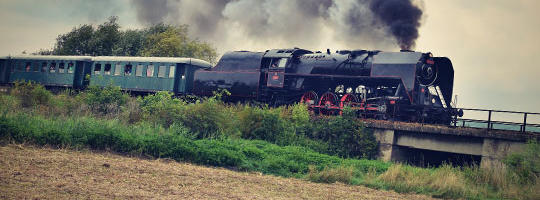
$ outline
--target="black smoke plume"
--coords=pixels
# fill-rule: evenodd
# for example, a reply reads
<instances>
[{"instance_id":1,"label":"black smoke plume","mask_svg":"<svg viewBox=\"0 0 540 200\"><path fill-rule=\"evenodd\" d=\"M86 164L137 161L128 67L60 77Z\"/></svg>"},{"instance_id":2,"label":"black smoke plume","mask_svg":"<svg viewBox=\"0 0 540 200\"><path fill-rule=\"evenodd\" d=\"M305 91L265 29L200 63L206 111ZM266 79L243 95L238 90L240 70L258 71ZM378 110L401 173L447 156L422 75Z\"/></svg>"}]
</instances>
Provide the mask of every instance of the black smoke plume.
<instances>
[{"instance_id":1,"label":"black smoke plume","mask_svg":"<svg viewBox=\"0 0 540 200\"><path fill-rule=\"evenodd\" d=\"M418 37L418 30L422 16L422 10L411 1L421 2L421 0L159 0L155 1L139 0L131 0L137 11L138 20L142 23L149 25L159 23L188 24L193 36L209 41L217 45L220 50L264 48L262 49L296 46L308 48L320 48L329 43L334 46L357 48L396 49L394 48L409 49L414 48L415 41Z\"/></svg>"},{"instance_id":2,"label":"black smoke plume","mask_svg":"<svg viewBox=\"0 0 540 200\"><path fill-rule=\"evenodd\" d=\"M415 41L418 37L418 29L420 26L420 22L422 15L422 10L412 4L412 2L405 0L372 0L370 7L371 10L375 15L380 20L387 26L388 26L391 33L396 39L398 43L402 49L410 49L414 47Z\"/></svg>"}]
</instances>

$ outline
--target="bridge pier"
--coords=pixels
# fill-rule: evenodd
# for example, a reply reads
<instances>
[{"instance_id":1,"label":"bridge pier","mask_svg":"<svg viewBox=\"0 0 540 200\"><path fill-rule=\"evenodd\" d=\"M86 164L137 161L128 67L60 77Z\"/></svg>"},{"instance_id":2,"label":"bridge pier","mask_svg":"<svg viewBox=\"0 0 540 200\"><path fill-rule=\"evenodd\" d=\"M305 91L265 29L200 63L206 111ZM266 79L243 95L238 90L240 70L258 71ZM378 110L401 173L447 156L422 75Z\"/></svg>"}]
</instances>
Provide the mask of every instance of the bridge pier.
<instances>
[{"instance_id":1,"label":"bridge pier","mask_svg":"<svg viewBox=\"0 0 540 200\"><path fill-rule=\"evenodd\" d=\"M430 159L439 161L447 159L451 162L456 161L465 164L470 164L474 163L478 164L483 168L495 168L504 167L503 160L507 155L523 150L527 139L520 137L522 139L511 137L495 137L486 133L485 137L479 137L476 135L454 134L434 133L418 131L386 129L382 128L372 128L374 136L379 143L378 158L384 161L403 162L410 162L413 160L423 159L428 160ZM413 153L423 152L421 156L413 155ZM448 158L453 157L453 160Z\"/></svg>"}]
</instances>

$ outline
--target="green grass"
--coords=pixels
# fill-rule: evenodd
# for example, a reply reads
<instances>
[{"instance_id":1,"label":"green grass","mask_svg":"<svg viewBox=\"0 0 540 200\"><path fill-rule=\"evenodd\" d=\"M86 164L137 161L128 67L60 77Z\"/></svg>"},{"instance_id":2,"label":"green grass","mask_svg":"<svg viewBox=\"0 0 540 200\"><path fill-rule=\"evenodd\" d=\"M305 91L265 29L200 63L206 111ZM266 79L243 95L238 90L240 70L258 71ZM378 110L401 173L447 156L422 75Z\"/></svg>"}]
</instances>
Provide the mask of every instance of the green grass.
<instances>
[{"instance_id":1,"label":"green grass","mask_svg":"<svg viewBox=\"0 0 540 200\"><path fill-rule=\"evenodd\" d=\"M228 105L215 98L191 104L174 98L168 93L160 93L136 99L116 92L108 92L114 96L125 98L125 101L105 101L100 98L93 98L92 103L98 105L102 103L111 104L110 109L101 109L87 105L90 90L71 97L68 93L48 96L47 100L34 100L33 93L48 93L43 88L25 84L21 91L12 90L12 95L0 95L0 143L10 142L52 146L62 148L106 150L130 155L157 158L167 158L204 165L223 167L241 171L254 171L285 177L292 177L327 183L339 182L381 189L389 189L405 193L418 193L444 198L491 199L509 198L514 199L540 199L540 162L540 144L532 141L525 152L509 156L506 160L507 169L482 169L478 167L455 168L447 165L437 168L421 168L367 159L375 156L376 144L372 133L347 115L334 117L311 117L303 105L273 108L244 105ZM105 90L118 90L112 87Z\"/></svg>"}]
</instances>

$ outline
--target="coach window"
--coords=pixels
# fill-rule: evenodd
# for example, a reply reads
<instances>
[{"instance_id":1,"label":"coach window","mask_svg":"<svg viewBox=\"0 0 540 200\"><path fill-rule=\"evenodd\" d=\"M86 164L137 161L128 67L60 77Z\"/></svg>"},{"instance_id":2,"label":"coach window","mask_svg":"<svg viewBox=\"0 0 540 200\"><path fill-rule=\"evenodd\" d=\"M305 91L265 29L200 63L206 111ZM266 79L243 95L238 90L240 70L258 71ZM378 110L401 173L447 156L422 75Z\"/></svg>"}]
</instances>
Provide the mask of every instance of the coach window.
<instances>
[{"instance_id":1,"label":"coach window","mask_svg":"<svg viewBox=\"0 0 540 200\"><path fill-rule=\"evenodd\" d=\"M154 66L152 65L148 65L146 73L147 78L148 77L153 77L154 71Z\"/></svg>"},{"instance_id":2,"label":"coach window","mask_svg":"<svg viewBox=\"0 0 540 200\"><path fill-rule=\"evenodd\" d=\"M33 71L35 72L39 72L39 63L35 62L34 64L33 62Z\"/></svg>"},{"instance_id":3,"label":"coach window","mask_svg":"<svg viewBox=\"0 0 540 200\"><path fill-rule=\"evenodd\" d=\"M73 63L69 63L68 66L68 73L73 73L74 71L74 64Z\"/></svg>"},{"instance_id":4,"label":"coach window","mask_svg":"<svg viewBox=\"0 0 540 200\"><path fill-rule=\"evenodd\" d=\"M30 72L31 70L31 62L27 62L26 65L25 70L26 72Z\"/></svg>"},{"instance_id":5,"label":"coach window","mask_svg":"<svg viewBox=\"0 0 540 200\"><path fill-rule=\"evenodd\" d=\"M47 70L47 63L45 62L43 62L41 68L41 72L46 72Z\"/></svg>"},{"instance_id":6,"label":"coach window","mask_svg":"<svg viewBox=\"0 0 540 200\"><path fill-rule=\"evenodd\" d=\"M173 66L172 64L169 69L169 78L174 78L175 68L174 64Z\"/></svg>"},{"instance_id":7,"label":"coach window","mask_svg":"<svg viewBox=\"0 0 540 200\"><path fill-rule=\"evenodd\" d=\"M101 64L97 63L96 63L94 67L94 74L99 75L101 72Z\"/></svg>"},{"instance_id":8,"label":"coach window","mask_svg":"<svg viewBox=\"0 0 540 200\"><path fill-rule=\"evenodd\" d=\"M140 77L141 75L142 77L143 71L143 65L139 65L141 64L137 65L137 66L136 70L135 75Z\"/></svg>"},{"instance_id":9,"label":"coach window","mask_svg":"<svg viewBox=\"0 0 540 200\"><path fill-rule=\"evenodd\" d=\"M59 63L59 73L64 73L65 65L65 63L61 62L63 63Z\"/></svg>"},{"instance_id":10,"label":"coach window","mask_svg":"<svg viewBox=\"0 0 540 200\"><path fill-rule=\"evenodd\" d=\"M158 73L158 77L165 77L166 70L166 66L159 66Z\"/></svg>"},{"instance_id":11,"label":"coach window","mask_svg":"<svg viewBox=\"0 0 540 200\"><path fill-rule=\"evenodd\" d=\"M114 75L116 76L120 76L121 75L122 67L118 62L115 67Z\"/></svg>"},{"instance_id":12,"label":"coach window","mask_svg":"<svg viewBox=\"0 0 540 200\"><path fill-rule=\"evenodd\" d=\"M56 69L56 64L57 63L53 62L50 64L49 71L50 73L54 73Z\"/></svg>"},{"instance_id":13,"label":"coach window","mask_svg":"<svg viewBox=\"0 0 540 200\"><path fill-rule=\"evenodd\" d=\"M131 76L132 72L132 66L133 65L129 64L125 66L124 75L127 76Z\"/></svg>"},{"instance_id":14,"label":"coach window","mask_svg":"<svg viewBox=\"0 0 540 200\"><path fill-rule=\"evenodd\" d=\"M110 70L111 72L111 64L105 64L104 73L104 75L110 75L111 74Z\"/></svg>"}]
</instances>

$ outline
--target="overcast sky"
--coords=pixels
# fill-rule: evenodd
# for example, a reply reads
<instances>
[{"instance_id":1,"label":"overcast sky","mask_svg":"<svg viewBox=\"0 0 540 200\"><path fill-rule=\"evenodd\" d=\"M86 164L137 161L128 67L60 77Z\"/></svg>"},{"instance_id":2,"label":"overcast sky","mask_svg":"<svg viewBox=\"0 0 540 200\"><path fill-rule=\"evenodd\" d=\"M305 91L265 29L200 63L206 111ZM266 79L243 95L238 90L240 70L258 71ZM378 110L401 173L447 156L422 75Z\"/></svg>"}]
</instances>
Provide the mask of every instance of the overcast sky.
<instances>
[{"instance_id":1,"label":"overcast sky","mask_svg":"<svg viewBox=\"0 0 540 200\"><path fill-rule=\"evenodd\" d=\"M431 52L436 56L445 56L452 60L455 71L455 79L454 94L458 94L458 107L464 107L539 112L540 88L540 1L534 0L451 0L428 0L423 3L424 16L416 47L416 51ZM1 0L0 5L0 55L15 55L25 51L31 53L43 48L51 48L59 34L68 32L75 26L90 23L98 24L103 22L111 15L119 16L119 22L123 28L138 28L143 27L137 20L136 9L129 0L105 1L101 0L83 1L59 0L44 1L40 0ZM269 48L286 48L299 45L282 43L259 43L251 41L243 44L220 43L220 41L207 41L215 44L220 53L230 50L263 50ZM351 44L345 45L333 42L331 38L321 38L321 42L314 46L306 47L315 50L352 48ZM357 49L365 48L358 44Z\"/></svg>"}]
</instances>

